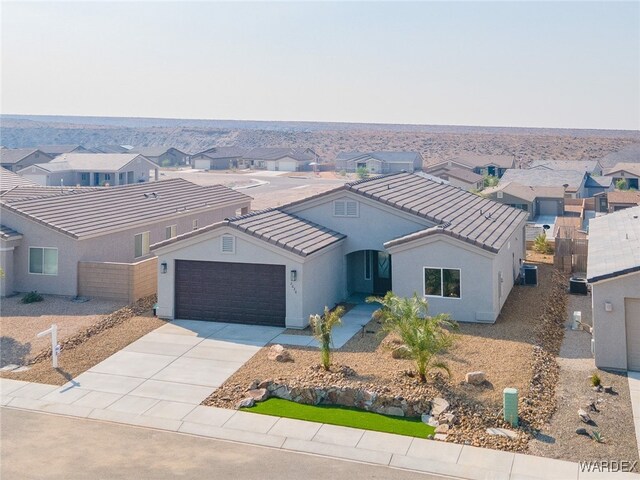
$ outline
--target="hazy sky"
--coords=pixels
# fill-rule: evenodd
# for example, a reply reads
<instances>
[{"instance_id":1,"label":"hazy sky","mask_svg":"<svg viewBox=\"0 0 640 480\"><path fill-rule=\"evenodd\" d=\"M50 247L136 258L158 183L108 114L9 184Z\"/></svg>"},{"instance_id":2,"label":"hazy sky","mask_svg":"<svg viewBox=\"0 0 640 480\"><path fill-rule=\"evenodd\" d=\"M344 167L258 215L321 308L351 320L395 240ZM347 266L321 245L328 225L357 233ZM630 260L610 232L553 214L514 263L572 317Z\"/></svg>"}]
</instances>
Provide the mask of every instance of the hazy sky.
<instances>
[{"instance_id":1,"label":"hazy sky","mask_svg":"<svg viewBox=\"0 0 640 480\"><path fill-rule=\"evenodd\" d=\"M228 119L329 121L625 129L640 129L640 2L380 2L298 3L138 2L2 2L1 7L1 109L2 113Z\"/></svg>"}]
</instances>

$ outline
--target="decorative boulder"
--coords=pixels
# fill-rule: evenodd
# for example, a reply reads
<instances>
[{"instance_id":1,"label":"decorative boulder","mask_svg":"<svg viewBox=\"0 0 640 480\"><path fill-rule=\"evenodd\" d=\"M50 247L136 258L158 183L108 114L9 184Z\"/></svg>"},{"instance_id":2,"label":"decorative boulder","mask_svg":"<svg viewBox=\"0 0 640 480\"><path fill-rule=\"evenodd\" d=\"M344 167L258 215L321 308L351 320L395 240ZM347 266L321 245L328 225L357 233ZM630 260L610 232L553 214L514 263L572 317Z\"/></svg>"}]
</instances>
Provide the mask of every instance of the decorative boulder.
<instances>
[{"instance_id":1,"label":"decorative boulder","mask_svg":"<svg viewBox=\"0 0 640 480\"><path fill-rule=\"evenodd\" d=\"M441 415L439 419L440 423L445 423L450 425L454 423L455 419L455 415L451 413L445 413Z\"/></svg>"},{"instance_id":2,"label":"decorative boulder","mask_svg":"<svg viewBox=\"0 0 640 480\"><path fill-rule=\"evenodd\" d=\"M582 409L578 409L578 414L580 418L583 422L588 424L592 421L590 417L586 411Z\"/></svg>"},{"instance_id":3,"label":"decorative boulder","mask_svg":"<svg viewBox=\"0 0 640 480\"><path fill-rule=\"evenodd\" d=\"M447 434L449 430L449 425L445 424L441 424L436 427L435 432L437 434Z\"/></svg>"},{"instance_id":4,"label":"decorative boulder","mask_svg":"<svg viewBox=\"0 0 640 480\"><path fill-rule=\"evenodd\" d=\"M395 359L409 359L411 358L411 354L409 350L406 346L402 345L392 350L391 356Z\"/></svg>"},{"instance_id":5,"label":"decorative boulder","mask_svg":"<svg viewBox=\"0 0 640 480\"><path fill-rule=\"evenodd\" d=\"M590 436L586 429L584 428L577 428L575 432L576 434L589 437Z\"/></svg>"},{"instance_id":6,"label":"decorative boulder","mask_svg":"<svg viewBox=\"0 0 640 480\"><path fill-rule=\"evenodd\" d=\"M254 399L254 401L258 402L266 400L269 396L267 389L263 388L261 389L253 389L246 392L248 396L249 397Z\"/></svg>"},{"instance_id":7,"label":"decorative boulder","mask_svg":"<svg viewBox=\"0 0 640 480\"><path fill-rule=\"evenodd\" d=\"M449 408L449 402L443 398L439 397L435 397L432 402L432 406L431 415L437 418Z\"/></svg>"},{"instance_id":8,"label":"decorative boulder","mask_svg":"<svg viewBox=\"0 0 640 480\"><path fill-rule=\"evenodd\" d=\"M475 371L473 372L468 372L465 377L465 382L474 385L481 385L486 380L486 376L485 372L481 371Z\"/></svg>"},{"instance_id":9,"label":"decorative boulder","mask_svg":"<svg viewBox=\"0 0 640 480\"><path fill-rule=\"evenodd\" d=\"M268 354L268 359L273 361L282 362L287 362L294 361L289 351L285 349L281 344L275 344L270 347Z\"/></svg>"},{"instance_id":10,"label":"decorative boulder","mask_svg":"<svg viewBox=\"0 0 640 480\"><path fill-rule=\"evenodd\" d=\"M253 407L255 404L255 400L251 397L247 397L239 402L236 406L236 409L247 408Z\"/></svg>"}]
</instances>

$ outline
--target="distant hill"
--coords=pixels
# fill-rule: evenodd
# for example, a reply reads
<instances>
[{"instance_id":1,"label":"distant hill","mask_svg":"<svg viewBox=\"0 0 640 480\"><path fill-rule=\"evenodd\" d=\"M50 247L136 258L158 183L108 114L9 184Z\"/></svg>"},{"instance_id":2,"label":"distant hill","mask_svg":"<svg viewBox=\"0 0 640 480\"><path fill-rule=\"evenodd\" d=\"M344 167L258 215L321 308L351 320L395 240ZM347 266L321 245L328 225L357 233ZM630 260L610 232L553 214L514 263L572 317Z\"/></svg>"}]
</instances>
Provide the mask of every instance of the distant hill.
<instances>
[{"instance_id":1,"label":"distant hill","mask_svg":"<svg viewBox=\"0 0 640 480\"><path fill-rule=\"evenodd\" d=\"M640 131L630 131L453 126L307 122L285 122L99 117L10 115L0 115L0 140L2 145L11 148L58 144L78 144L88 147L116 144L137 146L173 146L189 153L194 153L213 146L236 145L245 147L272 146L311 147L327 160L331 162L340 151L371 150L415 150L422 153L427 163L432 163L466 151L490 154L513 154L521 164L536 159L557 159L561 160L598 159L640 143Z\"/></svg>"}]
</instances>

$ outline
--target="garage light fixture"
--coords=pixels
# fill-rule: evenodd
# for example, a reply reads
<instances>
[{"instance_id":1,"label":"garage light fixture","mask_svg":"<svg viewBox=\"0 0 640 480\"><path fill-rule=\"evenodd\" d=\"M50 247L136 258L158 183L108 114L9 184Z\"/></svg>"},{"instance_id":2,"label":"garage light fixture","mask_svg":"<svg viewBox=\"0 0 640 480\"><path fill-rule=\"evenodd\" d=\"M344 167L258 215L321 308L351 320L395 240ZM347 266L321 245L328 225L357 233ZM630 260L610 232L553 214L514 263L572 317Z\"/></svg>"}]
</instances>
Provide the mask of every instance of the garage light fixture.
<instances>
[{"instance_id":1,"label":"garage light fixture","mask_svg":"<svg viewBox=\"0 0 640 480\"><path fill-rule=\"evenodd\" d=\"M605 301L604 306L606 312L611 312L613 311L613 307L611 302L606 302Z\"/></svg>"},{"instance_id":2,"label":"garage light fixture","mask_svg":"<svg viewBox=\"0 0 640 480\"><path fill-rule=\"evenodd\" d=\"M290 273L290 280L293 282L297 280L297 270L291 270Z\"/></svg>"},{"instance_id":3,"label":"garage light fixture","mask_svg":"<svg viewBox=\"0 0 640 480\"><path fill-rule=\"evenodd\" d=\"M168 267L166 262L162 262L164 263L161 263L161 274L166 274L167 272Z\"/></svg>"}]
</instances>

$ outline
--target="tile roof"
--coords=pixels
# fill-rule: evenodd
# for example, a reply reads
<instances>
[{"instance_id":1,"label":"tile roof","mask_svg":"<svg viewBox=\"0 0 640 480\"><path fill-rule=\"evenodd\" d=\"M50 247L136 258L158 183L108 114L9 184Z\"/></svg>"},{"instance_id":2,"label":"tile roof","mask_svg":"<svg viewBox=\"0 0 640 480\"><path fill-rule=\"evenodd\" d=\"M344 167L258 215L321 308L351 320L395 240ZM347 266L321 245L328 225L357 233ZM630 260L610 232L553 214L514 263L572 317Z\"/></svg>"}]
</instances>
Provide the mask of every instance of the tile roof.
<instances>
[{"instance_id":1,"label":"tile roof","mask_svg":"<svg viewBox=\"0 0 640 480\"><path fill-rule=\"evenodd\" d=\"M124 146L115 144L116 145L101 145L93 147L89 149L92 153L126 153L130 151L129 149Z\"/></svg>"},{"instance_id":2,"label":"tile roof","mask_svg":"<svg viewBox=\"0 0 640 480\"><path fill-rule=\"evenodd\" d=\"M0 225L0 239L5 240L18 239L22 237L22 234L4 225Z\"/></svg>"},{"instance_id":3,"label":"tile roof","mask_svg":"<svg viewBox=\"0 0 640 480\"><path fill-rule=\"evenodd\" d=\"M595 188L600 187L609 188L613 183L613 177L601 176L588 176L585 182L585 187L590 188Z\"/></svg>"},{"instance_id":4,"label":"tile roof","mask_svg":"<svg viewBox=\"0 0 640 480\"><path fill-rule=\"evenodd\" d=\"M38 149L50 155L59 155L65 153L70 153L76 151L76 150L81 151L89 151L80 145L45 145L43 146L39 146Z\"/></svg>"},{"instance_id":5,"label":"tile roof","mask_svg":"<svg viewBox=\"0 0 640 480\"><path fill-rule=\"evenodd\" d=\"M577 171L561 170L533 169L507 169L501 179L500 184L508 182L514 182L525 186L542 187L562 187L566 184L568 185L567 190L576 190L581 186L585 173Z\"/></svg>"},{"instance_id":6,"label":"tile roof","mask_svg":"<svg viewBox=\"0 0 640 480\"><path fill-rule=\"evenodd\" d=\"M623 170L627 172L631 173L636 176L640 176L640 163L628 162L619 162L615 166L611 168L606 171L605 175L610 175L616 172Z\"/></svg>"},{"instance_id":7,"label":"tile roof","mask_svg":"<svg viewBox=\"0 0 640 480\"><path fill-rule=\"evenodd\" d=\"M640 192L628 190L624 191L617 190L615 191L607 192L607 200L609 203L628 204L635 204L640 205Z\"/></svg>"},{"instance_id":8,"label":"tile roof","mask_svg":"<svg viewBox=\"0 0 640 480\"><path fill-rule=\"evenodd\" d=\"M89 170L95 172L112 172L120 169L138 157L152 164L152 162L137 153L67 153L59 156L44 166L41 164L37 164L42 168L66 168L69 170ZM154 168L157 165L153 164Z\"/></svg>"},{"instance_id":9,"label":"tile roof","mask_svg":"<svg viewBox=\"0 0 640 480\"><path fill-rule=\"evenodd\" d=\"M25 172L32 167L37 167L48 172L65 172L73 170L70 164L66 162L60 161L56 162L52 161L45 163L39 163L30 165L19 170L19 172Z\"/></svg>"},{"instance_id":10,"label":"tile roof","mask_svg":"<svg viewBox=\"0 0 640 480\"><path fill-rule=\"evenodd\" d=\"M9 190L0 192L0 198L2 201L9 202L33 198L38 198L81 193L88 191L101 189L106 187L71 187L69 186L63 187L46 186L34 185L28 186L17 186Z\"/></svg>"},{"instance_id":11,"label":"tile roof","mask_svg":"<svg viewBox=\"0 0 640 480\"><path fill-rule=\"evenodd\" d=\"M36 184L19 175L4 168L0 168L0 193L5 192L19 186L36 186Z\"/></svg>"},{"instance_id":12,"label":"tile roof","mask_svg":"<svg viewBox=\"0 0 640 480\"><path fill-rule=\"evenodd\" d=\"M315 156L305 151L307 149L269 147L259 147L251 150L244 155L244 159L257 160L277 160L284 157L289 157L301 162L306 161L311 161L315 160Z\"/></svg>"},{"instance_id":13,"label":"tile roof","mask_svg":"<svg viewBox=\"0 0 640 480\"><path fill-rule=\"evenodd\" d=\"M191 156L198 156L203 155L208 157L212 159L225 158L239 158L244 156L249 150L239 147L231 146L223 147L213 147L195 154Z\"/></svg>"},{"instance_id":14,"label":"tile roof","mask_svg":"<svg viewBox=\"0 0 640 480\"><path fill-rule=\"evenodd\" d=\"M480 154L473 152L464 152L449 160L474 167L481 167L489 165L495 165L502 168L511 168L514 163L514 155L502 155Z\"/></svg>"},{"instance_id":15,"label":"tile roof","mask_svg":"<svg viewBox=\"0 0 640 480\"><path fill-rule=\"evenodd\" d=\"M580 160L576 161L564 160L535 160L530 163L529 168L545 168L553 170L571 170L591 173L598 168L599 164L598 160Z\"/></svg>"},{"instance_id":16,"label":"tile roof","mask_svg":"<svg viewBox=\"0 0 640 480\"><path fill-rule=\"evenodd\" d=\"M44 156L43 160L51 159L51 157L45 153L34 148L22 148L16 149L2 148L0 151L0 163L5 164L13 164L17 163L26 157L34 153L39 152L43 154Z\"/></svg>"},{"instance_id":17,"label":"tile roof","mask_svg":"<svg viewBox=\"0 0 640 480\"><path fill-rule=\"evenodd\" d=\"M205 187L200 186L183 179L176 178L161 181L98 189L77 194L27 199L8 202L0 199L3 210L7 210L66 234L74 238L82 238L100 235L116 230L157 222L164 219L209 209L220 206L249 203L251 197L220 185Z\"/></svg>"},{"instance_id":18,"label":"tile roof","mask_svg":"<svg viewBox=\"0 0 640 480\"><path fill-rule=\"evenodd\" d=\"M279 209L268 209L241 216L227 219L221 222L163 241L151 246L152 250L223 227L230 227L296 254L305 257L325 248L345 238L345 235L295 215L286 213Z\"/></svg>"},{"instance_id":19,"label":"tile roof","mask_svg":"<svg viewBox=\"0 0 640 480\"><path fill-rule=\"evenodd\" d=\"M483 180L483 176L477 174L472 171L462 168L449 168L441 175L444 175L465 181L468 183L476 183Z\"/></svg>"},{"instance_id":20,"label":"tile roof","mask_svg":"<svg viewBox=\"0 0 640 480\"><path fill-rule=\"evenodd\" d=\"M416 160L421 155L417 152L413 151L374 151L370 152L341 152L337 155L336 160L349 160L369 157L388 163L410 163Z\"/></svg>"},{"instance_id":21,"label":"tile roof","mask_svg":"<svg viewBox=\"0 0 640 480\"><path fill-rule=\"evenodd\" d=\"M186 155L185 153L173 147L157 146L153 146L149 147L140 147L129 150L130 153L137 153L142 155L146 157L157 157L161 156L170 150L176 150L179 154Z\"/></svg>"},{"instance_id":22,"label":"tile roof","mask_svg":"<svg viewBox=\"0 0 640 480\"><path fill-rule=\"evenodd\" d=\"M592 283L630 273L640 271L640 206L621 210L616 212L591 219L589 223L589 239L587 269L587 280Z\"/></svg>"},{"instance_id":23,"label":"tile roof","mask_svg":"<svg viewBox=\"0 0 640 480\"><path fill-rule=\"evenodd\" d=\"M484 189L481 193L484 195L492 195L500 191L514 197L532 202L537 198L564 198L564 187L534 187L522 185L516 182L501 182L498 186L491 187Z\"/></svg>"}]
</instances>

